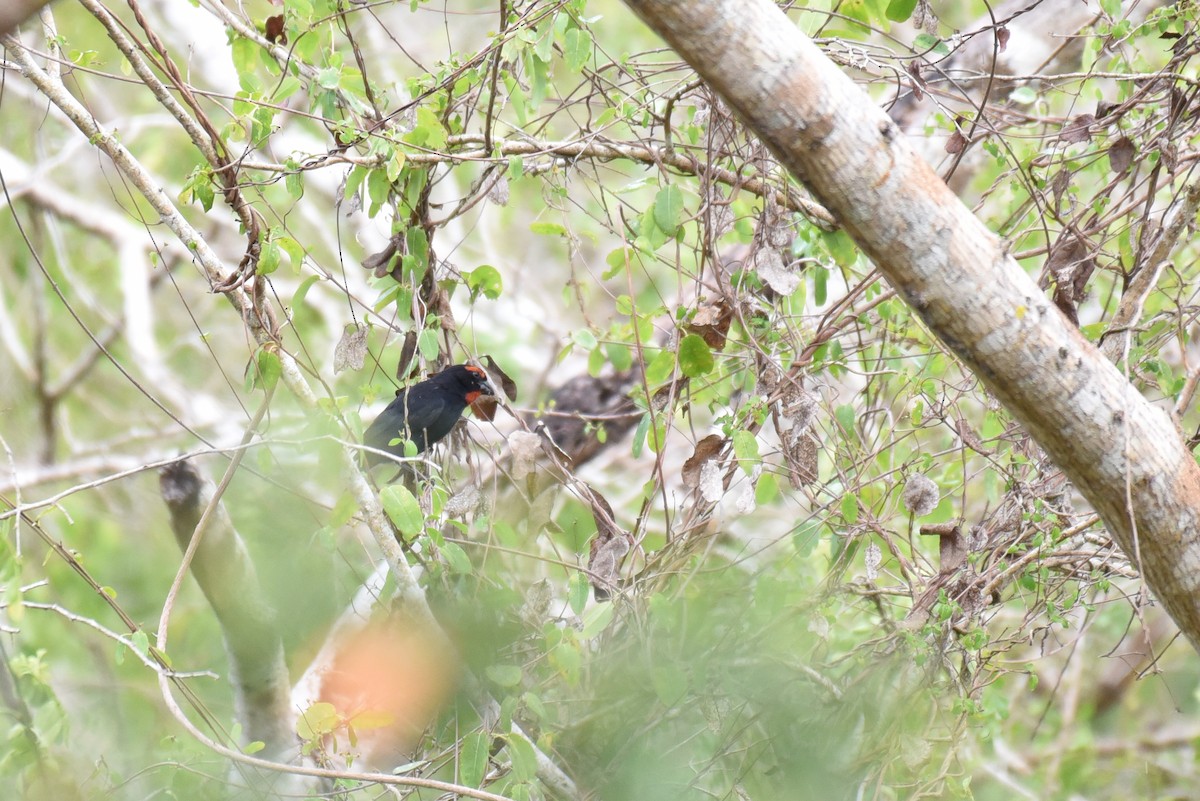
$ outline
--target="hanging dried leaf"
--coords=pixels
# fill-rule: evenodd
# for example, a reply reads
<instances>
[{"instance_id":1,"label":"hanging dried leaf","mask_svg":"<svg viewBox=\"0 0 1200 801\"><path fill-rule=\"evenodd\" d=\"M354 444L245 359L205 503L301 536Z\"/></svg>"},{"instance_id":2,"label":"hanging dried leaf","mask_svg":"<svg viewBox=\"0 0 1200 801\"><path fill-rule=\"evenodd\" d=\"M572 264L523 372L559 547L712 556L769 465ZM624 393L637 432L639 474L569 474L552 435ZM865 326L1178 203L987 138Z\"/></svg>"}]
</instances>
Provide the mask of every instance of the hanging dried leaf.
<instances>
[{"instance_id":1,"label":"hanging dried leaf","mask_svg":"<svg viewBox=\"0 0 1200 801\"><path fill-rule=\"evenodd\" d=\"M451 518L465 518L485 506L486 498L475 485L467 485L449 498L444 507L445 514Z\"/></svg>"},{"instance_id":2,"label":"hanging dried leaf","mask_svg":"<svg viewBox=\"0 0 1200 801\"><path fill-rule=\"evenodd\" d=\"M967 142L966 137L956 129L946 141L945 149L948 154L955 155L959 154L965 149Z\"/></svg>"},{"instance_id":3,"label":"hanging dried leaf","mask_svg":"<svg viewBox=\"0 0 1200 801\"><path fill-rule=\"evenodd\" d=\"M931 513L937 506L940 500L940 492L935 482L920 474L914 474L907 481L902 496L902 501L906 509L918 518Z\"/></svg>"},{"instance_id":4,"label":"hanging dried leaf","mask_svg":"<svg viewBox=\"0 0 1200 801\"><path fill-rule=\"evenodd\" d=\"M921 65L916 59L909 61L907 67L907 71L912 79L911 84L914 99L919 102L923 100L924 96L923 88L926 84L921 71Z\"/></svg>"},{"instance_id":5,"label":"hanging dried leaf","mask_svg":"<svg viewBox=\"0 0 1200 801\"><path fill-rule=\"evenodd\" d=\"M815 418L818 410L817 398L802 386L798 380L790 380L785 378L781 401L781 410L784 416L793 421L792 436L797 436L808 428Z\"/></svg>"},{"instance_id":6,"label":"hanging dried leaf","mask_svg":"<svg viewBox=\"0 0 1200 801\"><path fill-rule=\"evenodd\" d=\"M397 365L396 377L402 384L414 376L417 367L413 363L413 359L418 343L418 333L414 330L409 330L406 334Z\"/></svg>"},{"instance_id":7,"label":"hanging dried leaf","mask_svg":"<svg viewBox=\"0 0 1200 801\"><path fill-rule=\"evenodd\" d=\"M964 444L974 451L983 455L991 455L992 451L985 446L979 436L964 417L958 417L956 421L956 430Z\"/></svg>"},{"instance_id":8,"label":"hanging dried leaf","mask_svg":"<svg viewBox=\"0 0 1200 801\"><path fill-rule=\"evenodd\" d=\"M1135 144L1128 136L1122 136L1113 143L1108 152L1111 170L1119 175L1126 173L1129 169L1136 152Z\"/></svg>"},{"instance_id":9,"label":"hanging dried leaf","mask_svg":"<svg viewBox=\"0 0 1200 801\"><path fill-rule=\"evenodd\" d=\"M285 22L284 15L277 15L266 18L264 25L264 34L266 39L273 44L288 45L288 38L285 31Z\"/></svg>"},{"instance_id":10,"label":"hanging dried leaf","mask_svg":"<svg viewBox=\"0 0 1200 801\"><path fill-rule=\"evenodd\" d=\"M512 457L512 476L515 481L520 481L533 472L537 456L541 449L541 438L536 434L524 431L517 431L508 436L508 443Z\"/></svg>"},{"instance_id":11,"label":"hanging dried leaf","mask_svg":"<svg viewBox=\"0 0 1200 801\"><path fill-rule=\"evenodd\" d=\"M789 469L789 480L793 488L797 489L814 484L818 479L818 440L812 431L803 431L800 433L787 437L787 446L784 452L785 460ZM791 432L796 432L794 427Z\"/></svg>"},{"instance_id":12,"label":"hanging dried leaf","mask_svg":"<svg viewBox=\"0 0 1200 801\"><path fill-rule=\"evenodd\" d=\"M703 465L716 456L722 448L726 440L721 435L710 434L697 443L692 455L686 460L682 468L682 479L684 486L690 489L695 489L698 485Z\"/></svg>"},{"instance_id":13,"label":"hanging dried leaf","mask_svg":"<svg viewBox=\"0 0 1200 801\"><path fill-rule=\"evenodd\" d=\"M926 536L939 536L939 574L944 576L956 571L966 562L968 553L967 541L958 525L953 523L946 523L920 527L920 534Z\"/></svg>"},{"instance_id":14,"label":"hanging dried leaf","mask_svg":"<svg viewBox=\"0 0 1200 801\"><path fill-rule=\"evenodd\" d=\"M714 238L719 238L727 234L733 229L735 221L732 209L728 203L724 203L714 207L711 216L711 226Z\"/></svg>"},{"instance_id":15,"label":"hanging dried leaf","mask_svg":"<svg viewBox=\"0 0 1200 801\"><path fill-rule=\"evenodd\" d=\"M502 173L498 179L494 180L487 192L487 197L490 202L500 206L506 206L510 198L510 189L507 177Z\"/></svg>"},{"instance_id":16,"label":"hanging dried leaf","mask_svg":"<svg viewBox=\"0 0 1200 801\"><path fill-rule=\"evenodd\" d=\"M383 249L362 259L362 269L372 271L375 277L382 277L389 273L390 263L400 250L401 234L396 234ZM353 198L358 198L357 193Z\"/></svg>"},{"instance_id":17,"label":"hanging dried leaf","mask_svg":"<svg viewBox=\"0 0 1200 801\"><path fill-rule=\"evenodd\" d=\"M587 500L591 506L593 518L597 526L597 533L591 543L588 568L592 575L593 594L596 601L607 600L618 585L621 566L632 545L632 537L616 525L611 506L606 499L587 484L579 482Z\"/></svg>"},{"instance_id":18,"label":"hanging dried leaf","mask_svg":"<svg viewBox=\"0 0 1200 801\"><path fill-rule=\"evenodd\" d=\"M514 402L518 401L518 388L516 383L497 363L490 355L483 355L483 360L490 378L499 380L500 387L504 392L509 401Z\"/></svg>"},{"instance_id":19,"label":"hanging dried leaf","mask_svg":"<svg viewBox=\"0 0 1200 801\"><path fill-rule=\"evenodd\" d=\"M1160 144L1159 149L1164 167L1166 168L1169 174L1174 175L1177 169L1179 161L1178 150L1177 145L1172 141L1167 141Z\"/></svg>"},{"instance_id":20,"label":"hanging dried leaf","mask_svg":"<svg viewBox=\"0 0 1200 801\"><path fill-rule=\"evenodd\" d=\"M1096 263L1087 244L1077 236L1066 234L1056 242L1047 261L1047 273L1055 279L1056 285L1053 299L1056 306L1077 326L1079 325L1077 307L1083 299L1087 284L1096 268Z\"/></svg>"},{"instance_id":21,"label":"hanging dried leaf","mask_svg":"<svg viewBox=\"0 0 1200 801\"><path fill-rule=\"evenodd\" d=\"M756 496L756 480L752 480L745 485L739 494L735 503L735 507L739 514L747 515L753 513L757 507Z\"/></svg>"},{"instance_id":22,"label":"hanging dried leaf","mask_svg":"<svg viewBox=\"0 0 1200 801\"><path fill-rule=\"evenodd\" d=\"M500 405L498 399L493 396L484 395L480 394L471 402L470 407L473 416L478 419L490 422L494 420Z\"/></svg>"},{"instance_id":23,"label":"hanging dried leaf","mask_svg":"<svg viewBox=\"0 0 1200 801\"><path fill-rule=\"evenodd\" d=\"M589 562L589 570L592 575L593 596L598 603L609 599L613 590L619 586L620 568L625 556L630 551L630 544L624 536L614 537L602 543L599 536L593 541Z\"/></svg>"},{"instance_id":24,"label":"hanging dried leaf","mask_svg":"<svg viewBox=\"0 0 1200 801\"><path fill-rule=\"evenodd\" d=\"M1011 36L1011 31L1004 25L1000 25L995 32L999 52L1004 53Z\"/></svg>"},{"instance_id":25,"label":"hanging dried leaf","mask_svg":"<svg viewBox=\"0 0 1200 801\"><path fill-rule=\"evenodd\" d=\"M686 325L686 331L699 335L710 348L717 351L724 350L733 315L729 306L722 301L716 303L700 306Z\"/></svg>"},{"instance_id":26,"label":"hanging dried leaf","mask_svg":"<svg viewBox=\"0 0 1200 801\"><path fill-rule=\"evenodd\" d=\"M764 241L770 248L781 249L790 248L795 236L795 228L791 214L778 204L768 198L764 209L760 229Z\"/></svg>"},{"instance_id":27,"label":"hanging dried leaf","mask_svg":"<svg viewBox=\"0 0 1200 801\"><path fill-rule=\"evenodd\" d=\"M1065 169L1060 169L1055 175L1051 183L1051 189L1056 204L1061 204L1063 196L1070 184L1070 173Z\"/></svg>"},{"instance_id":28,"label":"hanging dried leaf","mask_svg":"<svg viewBox=\"0 0 1200 801\"><path fill-rule=\"evenodd\" d=\"M784 296L789 296L798 288L801 278L799 272L785 264L784 259L780 252L773 248L763 248L756 253L754 260L756 272L759 278L778 294Z\"/></svg>"},{"instance_id":29,"label":"hanging dried leaf","mask_svg":"<svg viewBox=\"0 0 1200 801\"><path fill-rule=\"evenodd\" d=\"M522 619L532 626L539 629L547 618L551 602L553 598L553 586L549 579L543 578L532 585L527 592L525 601L520 610L520 615Z\"/></svg>"},{"instance_id":30,"label":"hanging dried leaf","mask_svg":"<svg viewBox=\"0 0 1200 801\"><path fill-rule=\"evenodd\" d=\"M877 580L882 559L882 554L881 550L877 544L873 542L868 545L865 556L865 565L866 579L871 582Z\"/></svg>"},{"instance_id":31,"label":"hanging dried leaf","mask_svg":"<svg viewBox=\"0 0 1200 801\"><path fill-rule=\"evenodd\" d=\"M1077 143L1090 141L1091 137L1090 127L1096 120L1094 115L1086 113L1077 116L1068 123L1062 130L1059 137L1063 143Z\"/></svg>"},{"instance_id":32,"label":"hanging dried leaf","mask_svg":"<svg viewBox=\"0 0 1200 801\"><path fill-rule=\"evenodd\" d=\"M701 469L698 484L702 498L709 503L716 503L724 496L724 487L720 467L714 460L704 461Z\"/></svg>"},{"instance_id":33,"label":"hanging dried leaf","mask_svg":"<svg viewBox=\"0 0 1200 801\"><path fill-rule=\"evenodd\" d=\"M363 368L367 351L367 342L368 328L351 325L347 325L335 349L333 370L336 374L348 369L357 371Z\"/></svg>"}]
</instances>

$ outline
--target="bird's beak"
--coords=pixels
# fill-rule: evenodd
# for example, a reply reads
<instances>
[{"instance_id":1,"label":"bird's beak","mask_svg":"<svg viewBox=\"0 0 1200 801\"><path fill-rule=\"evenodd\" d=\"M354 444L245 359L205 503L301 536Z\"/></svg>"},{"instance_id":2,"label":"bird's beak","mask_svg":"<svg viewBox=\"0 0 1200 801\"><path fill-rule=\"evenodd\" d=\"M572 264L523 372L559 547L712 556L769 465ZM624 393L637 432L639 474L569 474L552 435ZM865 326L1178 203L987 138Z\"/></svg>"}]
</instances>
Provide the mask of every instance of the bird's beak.
<instances>
[{"instance_id":1,"label":"bird's beak","mask_svg":"<svg viewBox=\"0 0 1200 801\"><path fill-rule=\"evenodd\" d=\"M489 379L482 382L480 390L483 394L491 396L496 396L497 394L494 388Z\"/></svg>"}]
</instances>

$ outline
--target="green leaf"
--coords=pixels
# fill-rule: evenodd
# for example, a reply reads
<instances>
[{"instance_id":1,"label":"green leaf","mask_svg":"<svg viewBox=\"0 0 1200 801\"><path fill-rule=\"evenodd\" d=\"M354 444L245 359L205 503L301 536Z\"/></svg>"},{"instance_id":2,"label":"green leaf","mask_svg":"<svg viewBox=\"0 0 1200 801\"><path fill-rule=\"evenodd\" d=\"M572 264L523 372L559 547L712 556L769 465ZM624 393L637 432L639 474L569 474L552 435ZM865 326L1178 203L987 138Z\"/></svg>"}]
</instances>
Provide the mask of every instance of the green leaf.
<instances>
[{"instance_id":1,"label":"green leaf","mask_svg":"<svg viewBox=\"0 0 1200 801\"><path fill-rule=\"evenodd\" d=\"M930 53L941 56L948 55L950 51L945 42L938 38L923 32L915 37L911 48L918 53Z\"/></svg>"},{"instance_id":2,"label":"green leaf","mask_svg":"<svg viewBox=\"0 0 1200 801\"><path fill-rule=\"evenodd\" d=\"M536 751L532 743L522 735L515 733L507 734L509 755L512 763L512 770L514 778L521 783L535 778L537 771Z\"/></svg>"},{"instance_id":3,"label":"green leaf","mask_svg":"<svg viewBox=\"0 0 1200 801\"><path fill-rule=\"evenodd\" d=\"M580 72L592 54L592 37L589 31L577 28L573 28L564 34L563 46L564 56L567 68L573 73Z\"/></svg>"},{"instance_id":4,"label":"green leaf","mask_svg":"<svg viewBox=\"0 0 1200 801\"><path fill-rule=\"evenodd\" d=\"M581 328L571 333L571 338L582 350L592 350L597 346L598 341L595 335L589 330L585 328Z\"/></svg>"},{"instance_id":5,"label":"green leaf","mask_svg":"<svg viewBox=\"0 0 1200 801\"><path fill-rule=\"evenodd\" d=\"M842 515L845 521L849 524L854 524L858 521L859 515L858 497L852 493L847 493L842 496L840 507Z\"/></svg>"},{"instance_id":6,"label":"green leaf","mask_svg":"<svg viewBox=\"0 0 1200 801\"><path fill-rule=\"evenodd\" d=\"M850 433L855 430L856 414L854 407L848 403L835 408L835 418L845 433Z\"/></svg>"},{"instance_id":7,"label":"green leaf","mask_svg":"<svg viewBox=\"0 0 1200 801\"><path fill-rule=\"evenodd\" d=\"M761 506L771 503L779 494L779 488L778 481L775 474L770 472L764 471L760 477L758 483L755 488L755 500L757 504Z\"/></svg>"},{"instance_id":8,"label":"green leaf","mask_svg":"<svg viewBox=\"0 0 1200 801\"><path fill-rule=\"evenodd\" d=\"M531 712L540 720L547 720L549 716L547 708L539 696L531 692L526 692L522 694L521 699L530 712Z\"/></svg>"},{"instance_id":9,"label":"green leaf","mask_svg":"<svg viewBox=\"0 0 1200 801\"><path fill-rule=\"evenodd\" d=\"M562 225L558 223L546 221L536 221L530 224L530 231L537 235L558 236L566 237L567 233L567 229Z\"/></svg>"},{"instance_id":10,"label":"green leaf","mask_svg":"<svg viewBox=\"0 0 1200 801\"><path fill-rule=\"evenodd\" d=\"M266 241L262 246L259 259L256 270L258 275L270 275L276 271L281 261L282 252L277 244L273 241Z\"/></svg>"},{"instance_id":11,"label":"green leaf","mask_svg":"<svg viewBox=\"0 0 1200 801\"><path fill-rule=\"evenodd\" d=\"M659 660L651 666L650 675L651 683L660 700L666 707L671 708L675 706L684 699L688 691L688 678L684 669L679 663L669 660Z\"/></svg>"},{"instance_id":12,"label":"green leaf","mask_svg":"<svg viewBox=\"0 0 1200 801\"><path fill-rule=\"evenodd\" d=\"M246 745L242 750L244 754L252 755L261 751L265 748L265 743L262 741L255 741Z\"/></svg>"},{"instance_id":13,"label":"green leaf","mask_svg":"<svg viewBox=\"0 0 1200 801\"><path fill-rule=\"evenodd\" d=\"M317 71L316 80L317 85L324 89L335 90L338 88L341 76L340 70L332 67L325 67Z\"/></svg>"},{"instance_id":14,"label":"green leaf","mask_svg":"<svg viewBox=\"0 0 1200 801\"><path fill-rule=\"evenodd\" d=\"M633 262L635 251L631 248L619 248L609 252L605 259L606 263L609 267L602 275L603 280L609 280L627 268L627 266Z\"/></svg>"},{"instance_id":15,"label":"green leaf","mask_svg":"<svg viewBox=\"0 0 1200 801\"><path fill-rule=\"evenodd\" d=\"M520 666L512 665L503 664L488 666L485 672L489 679L501 687L510 688L518 686L522 678L522 672Z\"/></svg>"},{"instance_id":16,"label":"green leaf","mask_svg":"<svg viewBox=\"0 0 1200 801\"><path fill-rule=\"evenodd\" d=\"M386 201L393 184L388 179L385 171L381 169L373 169L368 172L366 181L368 198L370 202L367 212L369 217L373 218L378 212Z\"/></svg>"},{"instance_id":17,"label":"green leaf","mask_svg":"<svg viewBox=\"0 0 1200 801\"><path fill-rule=\"evenodd\" d=\"M598 604L587 610L583 617L583 627L579 635L585 639L591 639L604 631L612 620L614 612L613 604L608 602Z\"/></svg>"},{"instance_id":18,"label":"green leaf","mask_svg":"<svg viewBox=\"0 0 1200 801\"><path fill-rule=\"evenodd\" d=\"M635 246L649 252L655 251L671 239L672 235L662 229L658 224L655 217L655 207L652 206L637 218L637 223L639 235L635 240Z\"/></svg>"},{"instance_id":19,"label":"green leaf","mask_svg":"<svg viewBox=\"0 0 1200 801\"><path fill-rule=\"evenodd\" d=\"M385 168L388 179L394 182L400 177L407 160L407 154L402 150L398 148L394 148L386 163Z\"/></svg>"},{"instance_id":20,"label":"green leaf","mask_svg":"<svg viewBox=\"0 0 1200 801\"><path fill-rule=\"evenodd\" d=\"M511 156L508 160L508 165L507 176L510 181L515 181L523 176L523 158L519 156Z\"/></svg>"},{"instance_id":21,"label":"green leaf","mask_svg":"<svg viewBox=\"0 0 1200 801\"><path fill-rule=\"evenodd\" d=\"M652 388L662 384L670 378L674 370L675 364L675 354L669 350L663 349L650 361L646 368L646 381Z\"/></svg>"},{"instance_id":22,"label":"green leaf","mask_svg":"<svg viewBox=\"0 0 1200 801\"><path fill-rule=\"evenodd\" d=\"M422 330L418 338L418 349L425 360L429 362L436 361L440 348L437 331L429 328Z\"/></svg>"},{"instance_id":23,"label":"green leaf","mask_svg":"<svg viewBox=\"0 0 1200 801\"><path fill-rule=\"evenodd\" d=\"M274 388L282 372L282 366L279 356L273 349L261 348L257 354L257 364L258 378L260 385L269 390Z\"/></svg>"},{"instance_id":24,"label":"green leaf","mask_svg":"<svg viewBox=\"0 0 1200 801\"><path fill-rule=\"evenodd\" d=\"M1010 95L1010 100L1015 103L1024 104L1030 104L1037 100L1037 93L1031 86L1021 86L1014 90Z\"/></svg>"},{"instance_id":25,"label":"green leaf","mask_svg":"<svg viewBox=\"0 0 1200 801\"><path fill-rule=\"evenodd\" d=\"M574 613L580 616L586 606L590 589L590 584L586 575L580 571L571 574L568 580L568 603Z\"/></svg>"},{"instance_id":26,"label":"green leaf","mask_svg":"<svg viewBox=\"0 0 1200 801\"><path fill-rule=\"evenodd\" d=\"M308 741L332 732L336 729L339 723L339 717L335 707L327 702L319 702L313 704L304 711L297 722L296 731L301 739Z\"/></svg>"},{"instance_id":27,"label":"green leaf","mask_svg":"<svg viewBox=\"0 0 1200 801\"><path fill-rule=\"evenodd\" d=\"M332 527L340 527L346 525L353 517L358 510L358 504L353 494L347 491L342 493L339 497L330 513L327 524Z\"/></svg>"},{"instance_id":28,"label":"green leaf","mask_svg":"<svg viewBox=\"0 0 1200 801\"><path fill-rule=\"evenodd\" d=\"M640 457L645 445L647 435L649 431L651 420L651 414L644 414L636 427L632 445L632 455L636 458Z\"/></svg>"},{"instance_id":29,"label":"green leaf","mask_svg":"<svg viewBox=\"0 0 1200 801\"><path fill-rule=\"evenodd\" d=\"M352 168L347 176L344 193L344 198L348 199L357 193L368 174L368 169L363 166L359 165Z\"/></svg>"},{"instance_id":30,"label":"green leaf","mask_svg":"<svg viewBox=\"0 0 1200 801\"><path fill-rule=\"evenodd\" d=\"M413 277L419 278L424 275L424 268L428 265L429 253L429 246L427 234L422 227L414 225L407 229L405 236L409 254L414 258L421 269L420 274Z\"/></svg>"},{"instance_id":31,"label":"green leaf","mask_svg":"<svg viewBox=\"0 0 1200 801\"><path fill-rule=\"evenodd\" d=\"M404 136L404 140L414 145L433 150L439 150L445 147L448 134L439 118L428 105L420 105L417 110L414 129Z\"/></svg>"},{"instance_id":32,"label":"green leaf","mask_svg":"<svg viewBox=\"0 0 1200 801\"><path fill-rule=\"evenodd\" d=\"M418 501L411 491L401 485L389 485L382 490L380 494L381 501L388 516L403 536L410 538L422 532L424 527L425 518Z\"/></svg>"},{"instance_id":33,"label":"green leaf","mask_svg":"<svg viewBox=\"0 0 1200 801\"><path fill-rule=\"evenodd\" d=\"M604 350L599 347L595 347L589 352L588 363L588 374L594 377L598 377L601 373L606 362Z\"/></svg>"},{"instance_id":34,"label":"green leaf","mask_svg":"<svg viewBox=\"0 0 1200 801\"><path fill-rule=\"evenodd\" d=\"M288 75L282 79L271 95L271 99L275 104L280 105L302 88L302 85L296 76Z\"/></svg>"},{"instance_id":35,"label":"green leaf","mask_svg":"<svg viewBox=\"0 0 1200 801\"><path fill-rule=\"evenodd\" d=\"M659 229L669 237L675 236L682 222L684 215L683 191L676 185L672 184L659 189L654 204L654 220Z\"/></svg>"},{"instance_id":36,"label":"green leaf","mask_svg":"<svg viewBox=\"0 0 1200 801\"><path fill-rule=\"evenodd\" d=\"M490 300L495 300L501 295L503 288L502 276L497 269L489 265L481 265L481 266L465 274L465 279L473 297L481 294Z\"/></svg>"},{"instance_id":37,"label":"green leaf","mask_svg":"<svg viewBox=\"0 0 1200 801\"><path fill-rule=\"evenodd\" d=\"M446 561L452 573L460 575L470 574L473 568L470 558L462 547L456 543L452 542L444 542L439 550Z\"/></svg>"},{"instance_id":38,"label":"green leaf","mask_svg":"<svg viewBox=\"0 0 1200 801\"><path fill-rule=\"evenodd\" d=\"M714 366L714 359L710 348L700 335L688 334L681 341L679 349L679 364L681 372L689 378L695 378L711 372Z\"/></svg>"},{"instance_id":39,"label":"green leaf","mask_svg":"<svg viewBox=\"0 0 1200 801\"><path fill-rule=\"evenodd\" d=\"M888 19L897 22L902 22L906 21L912 16L917 4L917 0L891 0L885 12Z\"/></svg>"},{"instance_id":40,"label":"green leaf","mask_svg":"<svg viewBox=\"0 0 1200 801\"><path fill-rule=\"evenodd\" d=\"M298 275L303 262L304 254L303 246L293 238L285 236L281 236L274 241L282 251L287 254L293 270Z\"/></svg>"},{"instance_id":41,"label":"green leaf","mask_svg":"<svg viewBox=\"0 0 1200 801\"><path fill-rule=\"evenodd\" d=\"M830 255L838 266L845 267L853 266L857 258L857 250L853 241L845 231L839 230L835 232L822 232L822 240Z\"/></svg>"},{"instance_id":42,"label":"green leaf","mask_svg":"<svg viewBox=\"0 0 1200 801\"><path fill-rule=\"evenodd\" d=\"M621 343L610 342L605 344L604 348L609 361L617 371L623 372L630 369L632 365L633 357L631 348Z\"/></svg>"},{"instance_id":43,"label":"green leaf","mask_svg":"<svg viewBox=\"0 0 1200 801\"><path fill-rule=\"evenodd\" d=\"M230 50L233 64L238 75L242 89L248 92L252 91L254 87L253 74L257 60L257 53L258 47L254 42L242 37L238 37L233 42Z\"/></svg>"},{"instance_id":44,"label":"green leaf","mask_svg":"<svg viewBox=\"0 0 1200 801\"><path fill-rule=\"evenodd\" d=\"M758 438L750 431L740 430L733 433L732 440L735 456L744 472L750 474L760 460Z\"/></svg>"},{"instance_id":45,"label":"green leaf","mask_svg":"<svg viewBox=\"0 0 1200 801\"><path fill-rule=\"evenodd\" d=\"M481 787L485 776L490 752L491 738L487 733L477 731L469 734L463 738L458 765L460 781L467 786L477 788Z\"/></svg>"}]
</instances>

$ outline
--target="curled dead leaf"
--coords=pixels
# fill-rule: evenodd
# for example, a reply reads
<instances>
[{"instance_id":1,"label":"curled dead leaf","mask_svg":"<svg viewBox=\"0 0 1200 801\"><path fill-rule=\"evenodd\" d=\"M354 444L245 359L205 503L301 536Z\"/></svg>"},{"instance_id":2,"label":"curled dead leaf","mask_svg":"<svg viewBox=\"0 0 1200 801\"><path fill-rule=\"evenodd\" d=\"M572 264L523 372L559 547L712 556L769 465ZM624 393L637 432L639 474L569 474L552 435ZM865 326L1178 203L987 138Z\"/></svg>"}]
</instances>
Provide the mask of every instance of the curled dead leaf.
<instances>
[{"instance_id":1,"label":"curled dead leaf","mask_svg":"<svg viewBox=\"0 0 1200 801\"><path fill-rule=\"evenodd\" d=\"M701 470L705 462L715 457L721 450L726 440L722 435L710 434L699 441L696 445L692 455L686 460L682 468L682 480L685 487L692 490L698 486Z\"/></svg>"}]
</instances>

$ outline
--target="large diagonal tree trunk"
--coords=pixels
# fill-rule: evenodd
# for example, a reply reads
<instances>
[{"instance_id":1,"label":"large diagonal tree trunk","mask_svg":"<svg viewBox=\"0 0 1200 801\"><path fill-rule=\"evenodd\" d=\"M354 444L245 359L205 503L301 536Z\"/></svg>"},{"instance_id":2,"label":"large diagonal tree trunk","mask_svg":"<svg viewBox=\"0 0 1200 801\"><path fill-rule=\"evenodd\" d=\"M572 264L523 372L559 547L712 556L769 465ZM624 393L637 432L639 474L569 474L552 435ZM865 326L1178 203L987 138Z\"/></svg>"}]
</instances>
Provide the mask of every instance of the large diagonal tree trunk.
<instances>
[{"instance_id":1,"label":"large diagonal tree trunk","mask_svg":"<svg viewBox=\"0 0 1200 801\"><path fill-rule=\"evenodd\" d=\"M1167 412L1150 404L1057 310L1007 252L999 239L981 224L914 151L892 121L768 0L625 0L629 5L702 75L800 180L826 205L938 337L976 373L1065 472L1094 507L1195 648L1200 648L1200 551L1200 470Z\"/></svg>"}]
</instances>

